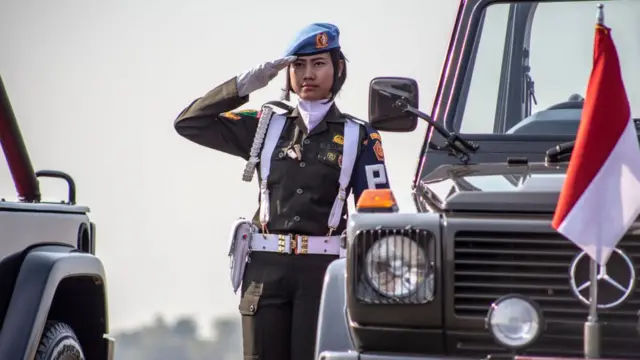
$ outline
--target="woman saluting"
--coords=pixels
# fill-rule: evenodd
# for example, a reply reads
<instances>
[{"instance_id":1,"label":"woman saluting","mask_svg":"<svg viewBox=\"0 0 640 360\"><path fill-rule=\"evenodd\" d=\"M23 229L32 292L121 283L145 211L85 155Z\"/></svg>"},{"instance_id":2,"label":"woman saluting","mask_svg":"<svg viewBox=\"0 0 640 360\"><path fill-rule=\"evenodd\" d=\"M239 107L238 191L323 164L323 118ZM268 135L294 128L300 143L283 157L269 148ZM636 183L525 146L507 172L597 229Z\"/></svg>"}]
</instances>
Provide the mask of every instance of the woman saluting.
<instances>
[{"instance_id":1,"label":"woman saluting","mask_svg":"<svg viewBox=\"0 0 640 360\"><path fill-rule=\"evenodd\" d=\"M175 129L182 136L201 145L249 160L255 140L261 150L258 174L261 185L260 206L254 217L255 233L250 235L251 258L242 278L240 311L242 315L244 358L266 360L313 360L317 319L324 274L328 265L340 256L340 235L346 228L347 207L344 202L349 193L353 192L355 202L366 188L389 188L380 135L366 123L342 113L333 102L347 78L345 58L339 45L339 29L332 24L314 23L301 30L281 59L264 63L227 81L196 100L183 110L175 121ZM279 71L287 68L287 80L284 98L288 100L291 91L298 97L297 106L283 114L269 113L268 131L257 126L262 113L254 110L233 111L248 102L250 93L266 86Z\"/></svg>"}]
</instances>

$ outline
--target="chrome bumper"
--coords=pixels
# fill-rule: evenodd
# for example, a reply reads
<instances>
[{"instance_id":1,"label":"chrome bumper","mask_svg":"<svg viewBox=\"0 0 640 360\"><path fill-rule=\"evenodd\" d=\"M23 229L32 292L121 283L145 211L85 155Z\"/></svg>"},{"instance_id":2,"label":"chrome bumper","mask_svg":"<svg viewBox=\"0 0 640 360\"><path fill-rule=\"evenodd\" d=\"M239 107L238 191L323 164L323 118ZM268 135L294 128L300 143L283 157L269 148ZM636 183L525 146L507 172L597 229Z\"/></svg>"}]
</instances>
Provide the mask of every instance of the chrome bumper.
<instances>
[{"instance_id":1,"label":"chrome bumper","mask_svg":"<svg viewBox=\"0 0 640 360\"><path fill-rule=\"evenodd\" d=\"M484 360L480 358L467 358L443 356L408 355L406 354L392 354L386 353L382 354L372 353L360 353L352 351L348 352L334 352L328 351L326 352L322 352L317 360Z\"/></svg>"}]
</instances>

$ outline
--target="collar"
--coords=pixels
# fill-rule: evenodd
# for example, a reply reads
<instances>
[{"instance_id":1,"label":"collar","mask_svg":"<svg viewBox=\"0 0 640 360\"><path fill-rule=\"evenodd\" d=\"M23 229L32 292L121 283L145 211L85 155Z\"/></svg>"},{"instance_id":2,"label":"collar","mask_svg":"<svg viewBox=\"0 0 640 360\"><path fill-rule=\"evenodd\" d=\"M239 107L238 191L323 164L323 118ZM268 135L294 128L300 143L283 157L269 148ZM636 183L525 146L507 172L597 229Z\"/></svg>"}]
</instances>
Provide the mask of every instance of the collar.
<instances>
[{"instance_id":1,"label":"collar","mask_svg":"<svg viewBox=\"0 0 640 360\"><path fill-rule=\"evenodd\" d=\"M345 120L342 114L337 107L334 102L327 104L313 104L312 107L315 106L324 105L324 108L320 108L320 110L316 112L309 112L304 110L305 106L300 104L301 100L296 108L286 116L295 120L296 124L302 129L305 134L312 134L321 132L327 129L327 122L332 123L344 123ZM307 131L309 124L311 125L311 131Z\"/></svg>"}]
</instances>

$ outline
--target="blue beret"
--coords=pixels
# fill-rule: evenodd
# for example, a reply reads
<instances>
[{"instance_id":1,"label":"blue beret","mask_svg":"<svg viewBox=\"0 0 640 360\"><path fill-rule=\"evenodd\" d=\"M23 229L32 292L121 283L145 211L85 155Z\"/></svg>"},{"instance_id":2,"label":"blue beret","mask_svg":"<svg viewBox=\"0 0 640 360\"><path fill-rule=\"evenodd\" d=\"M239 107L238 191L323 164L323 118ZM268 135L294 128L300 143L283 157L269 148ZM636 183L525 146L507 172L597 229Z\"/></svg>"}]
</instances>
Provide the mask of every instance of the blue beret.
<instances>
[{"instance_id":1,"label":"blue beret","mask_svg":"<svg viewBox=\"0 0 640 360\"><path fill-rule=\"evenodd\" d=\"M308 55L328 51L328 50L340 47L339 40L339 30L337 26L327 23L314 23L302 29L297 35L286 51L284 56L303 55Z\"/></svg>"}]
</instances>

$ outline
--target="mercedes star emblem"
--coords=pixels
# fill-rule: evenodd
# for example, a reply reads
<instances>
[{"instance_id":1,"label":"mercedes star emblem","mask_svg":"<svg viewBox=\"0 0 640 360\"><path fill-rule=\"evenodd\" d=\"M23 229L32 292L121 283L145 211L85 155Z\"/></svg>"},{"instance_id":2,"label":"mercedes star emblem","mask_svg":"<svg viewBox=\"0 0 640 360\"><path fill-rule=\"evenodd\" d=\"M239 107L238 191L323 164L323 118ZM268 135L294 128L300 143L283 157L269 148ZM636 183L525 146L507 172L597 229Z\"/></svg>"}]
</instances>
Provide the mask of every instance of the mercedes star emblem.
<instances>
[{"instance_id":1,"label":"mercedes star emblem","mask_svg":"<svg viewBox=\"0 0 640 360\"><path fill-rule=\"evenodd\" d=\"M597 309L609 309L617 306L623 303L634 292L635 288L636 276L634 264L627 254L621 250L616 248L612 253L610 258L605 266L598 266L597 280L598 280L598 290ZM590 305L589 294L589 289L591 282L589 277L590 257L583 251L575 257L570 266L570 286L574 295L585 305Z\"/></svg>"}]
</instances>

